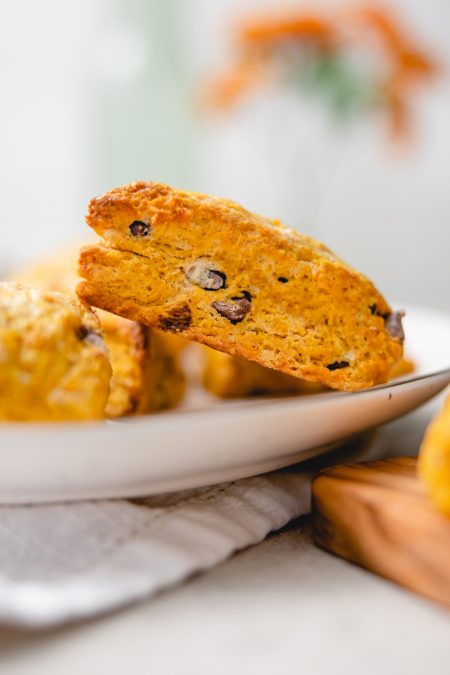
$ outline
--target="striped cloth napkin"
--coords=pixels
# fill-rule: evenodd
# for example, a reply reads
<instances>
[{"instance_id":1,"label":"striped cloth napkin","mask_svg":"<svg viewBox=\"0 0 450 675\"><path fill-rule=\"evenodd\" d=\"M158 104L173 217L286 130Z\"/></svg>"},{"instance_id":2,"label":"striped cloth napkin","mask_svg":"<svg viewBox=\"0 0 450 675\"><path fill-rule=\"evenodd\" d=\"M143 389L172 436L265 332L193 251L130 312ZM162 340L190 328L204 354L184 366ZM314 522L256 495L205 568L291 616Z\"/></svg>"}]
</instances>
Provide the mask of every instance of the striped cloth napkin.
<instances>
[{"instance_id":1,"label":"striped cloth napkin","mask_svg":"<svg viewBox=\"0 0 450 675\"><path fill-rule=\"evenodd\" d=\"M44 505L0 506L0 623L38 628L90 617L153 594L225 559L235 551L260 541L271 531L279 528L309 510L311 473L299 469L250 478L206 488L137 500L110 500Z\"/></svg>"}]
</instances>

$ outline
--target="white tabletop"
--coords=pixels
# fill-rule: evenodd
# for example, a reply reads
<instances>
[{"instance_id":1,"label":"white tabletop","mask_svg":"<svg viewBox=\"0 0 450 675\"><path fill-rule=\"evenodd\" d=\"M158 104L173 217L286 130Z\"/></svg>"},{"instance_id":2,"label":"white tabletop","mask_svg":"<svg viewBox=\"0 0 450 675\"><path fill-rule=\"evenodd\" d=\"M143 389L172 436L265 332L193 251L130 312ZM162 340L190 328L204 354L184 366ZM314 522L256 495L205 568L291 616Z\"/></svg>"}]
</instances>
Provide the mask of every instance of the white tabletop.
<instances>
[{"instance_id":1,"label":"white tabletop","mask_svg":"<svg viewBox=\"0 0 450 675\"><path fill-rule=\"evenodd\" d=\"M0 672L10 675L123 675L127 673L162 673L190 675L242 673L275 674L323 673L344 674L447 675L450 671L450 612L388 582L317 549L312 543L308 518L303 518L256 546L240 553L215 569L140 605L79 625L41 633L27 633L6 629L0 630ZM436 404L385 427L379 432L375 441L386 454L414 454L426 422Z\"/></svg>"}]
</instances>

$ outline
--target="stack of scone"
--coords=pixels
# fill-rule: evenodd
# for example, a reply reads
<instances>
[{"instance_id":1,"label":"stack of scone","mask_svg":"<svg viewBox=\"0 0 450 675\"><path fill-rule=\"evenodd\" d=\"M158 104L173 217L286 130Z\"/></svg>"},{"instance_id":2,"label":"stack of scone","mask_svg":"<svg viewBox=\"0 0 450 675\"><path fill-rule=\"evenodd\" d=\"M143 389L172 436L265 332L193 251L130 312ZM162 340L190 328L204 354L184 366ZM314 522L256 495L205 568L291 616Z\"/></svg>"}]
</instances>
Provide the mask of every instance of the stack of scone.
<instances>
[{"instance_id":1,"label":"stack of scone","mask_svg":"<svg viewBox=\"0 0 450 675\"><path fill-rule=\"evenodd\" d=\"M182 341L169 335L165 335L146 326L98 309L96 313L99 319L102 333L109 355L112 371L109 396L104 412L109 417L147 413L174 407L179 403L184 391L184 377L178 359ZM77 269L79 249L71 249L40 261L18 272L15 277L22 283L50 292L57 291L73 297L78 281Z\"/></svg>"},{"instance_id":2,"label":"stack of scone","mask_svg":"<svg viewBox=\"0 0 450 675\"><path fill-rule=\"evenodd\" d=\"M210 196L174 190L162 184L140 182L117 189L91 201L87 222L101 238L100 243L82 248L77 272L78 251L64 252L17 273L13 282L3 282L0 287L0 361L1 418L5 420L51 420L94 419L152 412L176 406L184 393L184 378L178 358L187 340L205 344L203 383L208 390L224 398L266 393L314 393L326 387L351 391L386 382L394 370L403 371L401 313L393 311L368 279L348 266L321 243L273 221L251 213L232 202Z\"/></svg>"},{"instance_id":3,"label":"stack of scone","mask_svg":"<svg viewBox=\"0 0 450 675\"><path fill-rule=\"evenodd\" d=\"M203 386L222 399L260 394L314 393L329 388L351 391L379 384L412 370L412 364L403 357L402 312L394 312L369 280L340 260L326 246L277 222L249 212L233 202L206 195L175 190L163 184L139 182L112 191L91 201L87 222L101 238L100 242L76 251L65 252L19 272L11 282L0 282L0 421L31 421L89 420L148 413L176 406L184 395L185 379L178 356L189 340L203 344ZM425 437L419 463L420 473L436 505L450 515L450 400Z\"/></svg>"}]
</instances>

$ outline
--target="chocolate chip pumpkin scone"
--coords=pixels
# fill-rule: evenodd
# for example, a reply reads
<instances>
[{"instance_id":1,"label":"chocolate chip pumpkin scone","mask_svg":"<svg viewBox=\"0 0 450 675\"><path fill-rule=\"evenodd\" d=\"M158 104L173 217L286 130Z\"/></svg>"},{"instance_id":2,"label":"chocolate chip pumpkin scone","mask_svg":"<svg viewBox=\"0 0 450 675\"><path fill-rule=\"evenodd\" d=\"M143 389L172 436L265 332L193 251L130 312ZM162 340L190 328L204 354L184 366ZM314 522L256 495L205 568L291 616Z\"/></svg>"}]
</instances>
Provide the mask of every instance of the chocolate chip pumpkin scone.
<instances>
[{"instance_id":1,"label":"chocolate chip pumpkin scone","mask_svg":"<svg viewBox=\"0 0 450 675\"><path fill-rule=\"evenodd\" d=\"M288 374L339 389L354 390L387 381L391 366L402 356L401 313L394 313L370 281L344 263L322 244L279 223L251 213L233 202L210 196L177 190L158 183L138 182L115 190L91 201L87 222L103 240L99 244L85 247L81 254L79 271L84 280L78 287L78 295L90 304L153 327L173 333Z\"/></svg>"},{"instance_id":2,"label":"chocolate chip pumpkin scone","mask_svg":"<svg viewBox=\"0 0 450 675\"><path fill-rule=\"evenodd\" d=\"M107 352L96 315L76 300L55 292L44 292L17 283L0 282L0 421L52 421L100 419L104 417L104 409L108 398L111 370Z\"/></svg>"},{"instance_id":3,"label":"chocolate chip pumpkin scone","mask_svg":"<svg viewBox=\"0 0 450 675\"><path fill-rule=\"evenodd\" d=\"M183 396L185 385L185 378L179 363L180 346L173 336L160 334L146 326L107 312L97 311L100 321L105 341L108 347L112 369L110 392L105 412L108 417L113 417L157 411L176 406ZM15 276L20 281L45 290L54 290L71 295L75 293L75 289L78 282L77 269L78 249L71 248L48 257L17 271Z\"/></svg>"}]
</instances>

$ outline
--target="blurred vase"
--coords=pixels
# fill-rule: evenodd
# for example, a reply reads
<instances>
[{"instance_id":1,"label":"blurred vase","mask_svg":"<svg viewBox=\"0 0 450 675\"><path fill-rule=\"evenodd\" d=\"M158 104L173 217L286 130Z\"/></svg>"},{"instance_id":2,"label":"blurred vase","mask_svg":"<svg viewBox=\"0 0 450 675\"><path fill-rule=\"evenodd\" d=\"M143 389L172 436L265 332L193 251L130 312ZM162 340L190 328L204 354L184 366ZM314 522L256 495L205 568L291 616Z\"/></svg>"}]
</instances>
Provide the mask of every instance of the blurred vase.
<instances>
[{"instance_id":1,"label":"blurred vase","mask_svg":"<svg viewBox=\"0 0 450 675\"><path fill-rule=\"evenodd\" d=\"M96 42L93 50L91 79L92 107L91 131L94 191L100 192L118 185L138 180L156 180L177 184L184 183L190 167L191 147L189 104L191 94L183 77L183 63L177 40L177 14L179 10L179 0L149 2L145 0L116 0L96 4Z\"/></svg>"}]
</instances>

